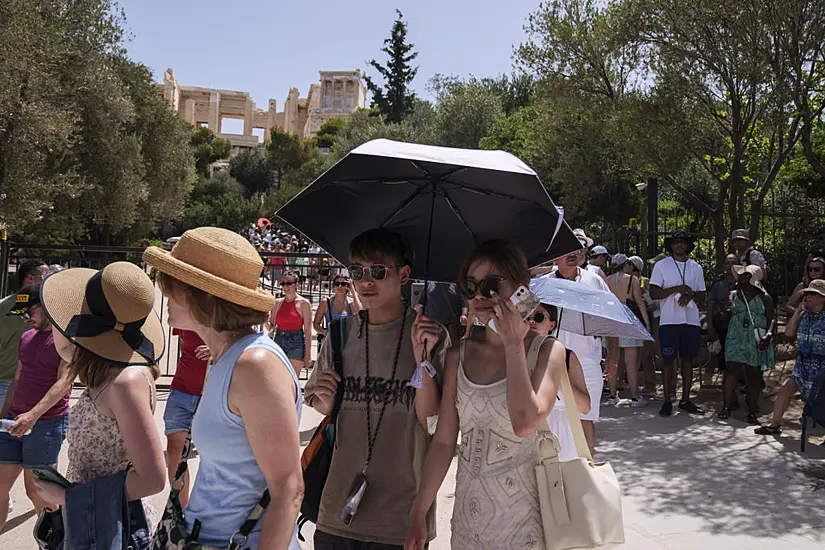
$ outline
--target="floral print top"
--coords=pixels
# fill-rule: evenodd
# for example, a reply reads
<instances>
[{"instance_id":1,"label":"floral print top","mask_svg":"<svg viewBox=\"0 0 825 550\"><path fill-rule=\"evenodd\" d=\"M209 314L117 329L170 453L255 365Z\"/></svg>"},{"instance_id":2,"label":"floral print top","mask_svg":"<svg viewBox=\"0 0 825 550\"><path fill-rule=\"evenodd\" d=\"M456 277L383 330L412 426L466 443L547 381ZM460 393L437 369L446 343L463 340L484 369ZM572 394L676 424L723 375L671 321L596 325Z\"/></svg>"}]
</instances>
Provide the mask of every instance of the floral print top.
<instances>
[{"instance_id":1,"label":"floral print top","mask_svg":"<svg viewBox=\"0 0 825 550\"><path fill-rule=\"evenodd\" d=\"M131 463L121 431L116 420L101 414L97 407L87 388L71 410L67 435L69 463L66 476L71 483L88 483L94 479L114 474L128 468ZM158 518L156 512L145 498L143 502L149 524L153 526ZM154 386L148 376L144 373L150 386L151 404L153 412L155 407L155 397ZM100 396L108 388L105 386L96 396Z\"/></svg>"}]
</instances>

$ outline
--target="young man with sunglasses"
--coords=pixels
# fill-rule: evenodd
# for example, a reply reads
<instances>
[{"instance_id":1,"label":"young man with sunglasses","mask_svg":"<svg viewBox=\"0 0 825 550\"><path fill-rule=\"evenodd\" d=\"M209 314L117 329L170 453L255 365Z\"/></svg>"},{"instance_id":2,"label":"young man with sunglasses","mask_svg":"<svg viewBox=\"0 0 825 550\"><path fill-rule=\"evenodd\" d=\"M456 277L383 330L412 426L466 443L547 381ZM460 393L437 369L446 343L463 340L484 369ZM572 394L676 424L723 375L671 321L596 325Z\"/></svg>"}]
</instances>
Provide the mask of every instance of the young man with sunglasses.
<instances>
[{"instance_id":1,"label":"young man with sunglasses","mask_svg":"<svg viewBox=\"0 0 825 550\"><path fill-rule=\"evenodd\" d=\"M336 447L322 497L314 543L315 550L401 549L407 534L411 509L417 493L423 464L435 426L440 400L444 353L449 345L449 337L443 327L422 314L421 306L411 311L402 298L402 288L409 280L414 251L405 238L384 229L374 229L361 234L349 244L349 274L365 310L359 315L346 318L343 351L343 381L333 371L329 338L325 341L305 391L305 402L325 416L332 411L338 386L343 383L343 399L337 421ZM421 387L417 389L409 384L426 349L435 374L421 373ZM428 541L435 537L435 507L428 514ZM359 502L355 515L343 513L349 499L354 496Z\"/></svg>"},{"instance_id":2,"label":"young man with sunglasses","mask_svg":"<svg viewBox=\"0 0 825 550\"><path fill-rule=\"evenodd\" d=\"M602 338L581 335L559 329L558 338L567 349L571 350L577 355L582 366L591 401L591 407L589 413L581 415L582 426L592 454L595 450L595 423L600 419L600 402L605 376L609 379L615 376L618 368L619 351L617 338L606 338L607 354L604 371L602 367ZM586 258L586 248L556 260L557 270L547 276L566 279L610 293L610 289L602 277L598 274L580 267ZM577 237L585 248L589 241L582 231Z\"/></svg>"},{"instance_id":3,"label":"young man with sunglasses","mask_svg":"<svg viewBox=\"0 0 825 550\"><path fill-rule=\"evenodd\" d=\"M67 363L61 360L54 343L51 324L39 302L40 283L24 287L16 294L15 306L6 314L23 320L31 329L22 335L19 345L19 365L0 417L13 422L5 431L0 432L0 529L5 522L8 514L7 502L10 490L25 467L24 480L27 494L38 514L49 505L39 497L34 484L35 478L28 468L39 466L55 466L68 426L69 406L72 378Z\"/></svg>"}]
</instances>

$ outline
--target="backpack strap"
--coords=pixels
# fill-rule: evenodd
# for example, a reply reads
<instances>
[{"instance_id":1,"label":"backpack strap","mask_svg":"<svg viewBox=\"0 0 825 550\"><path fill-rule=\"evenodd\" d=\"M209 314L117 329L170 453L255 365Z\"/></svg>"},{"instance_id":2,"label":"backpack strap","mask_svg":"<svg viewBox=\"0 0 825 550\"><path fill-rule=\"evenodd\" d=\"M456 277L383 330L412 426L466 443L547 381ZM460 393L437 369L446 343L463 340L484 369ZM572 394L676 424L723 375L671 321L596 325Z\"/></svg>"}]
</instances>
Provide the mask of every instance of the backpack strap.
<instances>
[{"instance_id":1,"label":"backpack strap","mask_svg":"<svg viewBox=\"0 0 825 550\"><path fill-rule=\"evenodd\" d=\"M329 333L332 354L333 368L336 373L341 379L341 383L339 383L337 389L331 417L332 422L336 421L342 403L344 390L343 377L343 350L345 338L345 319L335 319L330 326Z\"/></svg>"}]
</instances>

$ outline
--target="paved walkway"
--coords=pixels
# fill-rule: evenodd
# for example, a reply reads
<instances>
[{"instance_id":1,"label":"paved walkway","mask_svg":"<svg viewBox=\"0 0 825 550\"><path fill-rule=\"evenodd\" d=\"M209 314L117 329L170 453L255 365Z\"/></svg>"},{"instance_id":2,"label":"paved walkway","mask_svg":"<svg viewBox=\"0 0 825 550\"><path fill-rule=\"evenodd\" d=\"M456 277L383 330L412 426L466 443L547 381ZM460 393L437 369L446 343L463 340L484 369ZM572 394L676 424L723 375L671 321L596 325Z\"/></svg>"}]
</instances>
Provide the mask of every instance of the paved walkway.
<instances>
[{"instance_id":1,"label":"paved walkway","mask_svg":"<svg viewBox=\"0 0 825 550\"><path fill-rule=\"evenodd\" d=\"M598 425L598 458L611 462L622 484L627 543L613 548L631 550L673 550L690 549L713 550L823 550L825 546L825 449L819 446L822 436L814 437L805 454L800 456L798 439L755 436L751 427L739 421L721 422L713 417L695 418L681 413L667 419L658 417L656 403L645 409L603 407L604 420ZM20 479L12 492L16 508L0 536L0 548L4 550L33 550L37 548L30 535L35 521ZM438 538L429 546L433 550L448 550L454 486L454 464L438 498ZM311 409L306 409L301 425L303 442L308 440L321 417ZM160 430L166 394L161 392L156 420ZM60 469L66 470L65 447L61 456ZM161 507L166 497L163 493L153 499ZM311 542L312 526L304 530ZM310 541L303 548L313 548Z\"/></svg>"}]
</instances>

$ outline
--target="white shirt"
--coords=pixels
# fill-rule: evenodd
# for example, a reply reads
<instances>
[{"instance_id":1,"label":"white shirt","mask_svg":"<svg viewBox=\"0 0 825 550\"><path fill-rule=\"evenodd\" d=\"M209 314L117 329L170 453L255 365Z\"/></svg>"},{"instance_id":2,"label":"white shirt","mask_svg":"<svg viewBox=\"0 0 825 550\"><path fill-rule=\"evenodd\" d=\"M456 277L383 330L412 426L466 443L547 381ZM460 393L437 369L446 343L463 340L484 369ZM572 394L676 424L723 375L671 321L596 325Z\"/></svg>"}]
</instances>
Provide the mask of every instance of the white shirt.
<instances>
[{"instance_id":1,"label":"white shirt","mask_svg":"<svg viewBox=\"0 0 825 550\"><path fill-rule=\"evenodd\" d=\"M601 269L599 266L587 263L586 267L587 271L592 272L598 274L600 273Z\"/></svg>"},{"instance_id":2,"label":"white shirt","mask_svg":"<svg viewBox=\"0 0 825 550\"><path fill-rule=\"evenodd\" d=\"M577 356L582 366L587 366L600 365L602 358L602 339L598 337L586 336L562 330L558 330L558 340L568 349L572 350ZM576 278L576 282L607 292L610 292L609 288L603 279L597 274L589 270L583 269L579 269L580 275ZM557 277L557 270L546 276ZM560 315L564 315L563 310Z\"/></svg>"},{"instance_id":3,"label":"white shirt","mask_svg":"<svg viewBox=\"0 0 825 550\"><path fill-rule=\"evenodd\" d=\"M650 284L666 289L685 284L695 292L704 292L706 289L703 271L700 265L690 258L685 262L677 262L672 256L656 263L651 277ZM677 303L682 294L676 293L669 296L661 302L661 308L660 325L678 325L682 324L700 326L698 305L692 300L686 307L682 307Z\"/></svg>"}]
</instances>

